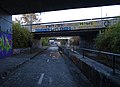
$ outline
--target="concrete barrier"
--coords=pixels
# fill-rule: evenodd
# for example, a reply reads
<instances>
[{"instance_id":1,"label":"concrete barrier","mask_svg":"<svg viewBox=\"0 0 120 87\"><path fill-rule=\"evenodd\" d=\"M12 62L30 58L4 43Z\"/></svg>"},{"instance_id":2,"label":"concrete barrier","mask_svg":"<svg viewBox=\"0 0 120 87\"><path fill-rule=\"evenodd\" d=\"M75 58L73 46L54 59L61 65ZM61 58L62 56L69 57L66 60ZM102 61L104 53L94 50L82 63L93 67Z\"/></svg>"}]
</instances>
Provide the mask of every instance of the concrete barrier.
<instances>
[{"instance_id":1,"label":"concrete barrier","mask_svg":"<svg viewBox=\"0 0 120 87\"><path fill-rule=\"evenodd\" d=\"M95 61L85 57L86 58L82 58L82 56L78 55L77 55L74 53L73 53L70 51L63 49L65 50L62 50L65 55L70 58L70 59L81 71L94 85L96 87L120 87L120 80L119 75L120 77L120 72L116 73L116 75L112 75L112 69L106 66L103 66L105 65L99 63Z\"/></svg>"},{"instance_id":2,"label":"concrete barrier","mask_svg":"<svg viewBox=\"0 0 120 87\"><path fill-rule=\"evenodd\" d=\"M23 48L13 49L13 55L19 54L22 53L30 52L30 47L26 48Z\"/></svg>"}]
</instances>

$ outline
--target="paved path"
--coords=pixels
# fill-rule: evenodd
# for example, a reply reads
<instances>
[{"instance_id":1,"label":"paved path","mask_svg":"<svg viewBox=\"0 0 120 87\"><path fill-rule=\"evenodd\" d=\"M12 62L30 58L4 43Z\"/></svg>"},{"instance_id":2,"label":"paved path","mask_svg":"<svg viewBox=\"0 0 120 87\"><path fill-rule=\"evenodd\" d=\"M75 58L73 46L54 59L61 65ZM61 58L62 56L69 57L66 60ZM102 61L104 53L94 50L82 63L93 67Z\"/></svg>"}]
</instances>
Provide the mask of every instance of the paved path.
<instances>
[{"instance_id":1,"label":"paved path","mask_svg":"<svg viewBox=\"0 0 120 87\"><path fill-rule=\"evenodd\" d=\"M11 56L12 57L8 57L6 58L0 59L0 85L4 80L4 78L5 80L7 76L16 69L18 68L25 63L28 62L36 56L41 53L44 52L45 49L46 51L47 47L43 47L42 49L35 49L29 53L25 53L27 52L19 54Z\"/></svg>"},{"instance_id":2,"label":"paved path","mask_svg":"<svg viewBox=\"0 0 120 87\"><path fill-rule=\"evenodd\" d=\"M66 64L65 60L63 58L58 51L58 48L56 47L50 47L49 49L48 47L48 51L47 49L44 54L36 56L36 57L23 65L19 68L17 69L12 73L11 74L0 86L1 87L76 87L80 86L78 87L83 87L81 84L81 86L77 84L75 80L71 74L70 70Z\"/></svg>"}]
</instances>

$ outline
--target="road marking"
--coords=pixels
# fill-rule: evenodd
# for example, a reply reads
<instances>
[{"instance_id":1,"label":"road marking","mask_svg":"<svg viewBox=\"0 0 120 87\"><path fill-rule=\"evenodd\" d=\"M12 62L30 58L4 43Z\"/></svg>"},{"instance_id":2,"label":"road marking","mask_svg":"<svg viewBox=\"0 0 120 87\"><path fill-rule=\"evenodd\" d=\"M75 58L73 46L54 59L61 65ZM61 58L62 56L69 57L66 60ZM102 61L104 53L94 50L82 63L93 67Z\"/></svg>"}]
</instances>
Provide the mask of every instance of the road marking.
<instances>
[{"instance_id":1,"label":"road marking","mask_svg":"<svg viewBox=\"0 0 120 87\"><path fill-rule=\"evenodd\" d=\"M42 73L38 82L38 85L41 85L42 81L43 81L44 73Z\"/></svg>"},{"instance_id":2,"label":"road marking","mask_svg":"<svg viewBox=\"0 0 120 87\"><path fill-rule=\"evenodd\" d=\"M49 62L49 59L47 59L47 62Z\"/></svg>"}]
</instances>

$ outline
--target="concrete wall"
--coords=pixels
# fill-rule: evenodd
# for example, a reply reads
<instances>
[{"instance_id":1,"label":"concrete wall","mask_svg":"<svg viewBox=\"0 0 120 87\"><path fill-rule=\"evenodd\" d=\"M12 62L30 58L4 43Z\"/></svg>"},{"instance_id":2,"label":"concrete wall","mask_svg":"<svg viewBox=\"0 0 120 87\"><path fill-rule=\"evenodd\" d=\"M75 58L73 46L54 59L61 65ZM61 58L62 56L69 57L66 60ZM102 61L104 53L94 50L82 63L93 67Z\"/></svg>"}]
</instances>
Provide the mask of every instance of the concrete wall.
<instances>
[{"instance_id":1,"label":"concrete wall","mask_svg":"<svg viewBox=\"0 0 120 87\"><path fill-rule=\"evenodd\" d=\"M84 48L94 48L94 39L96 38L86 38L80 37L79 46L79 47Z\"/></svg>"},{"instance_id":2,"label":"concrete wall","mask_svg":"<svg viewBox=\"0 0 120 87\"><path fill-rule=\"evenodd\" d=\"M4 58L5 57L13 55L12 54L12 15L10 15L6 12L4 10L0 9L0 58Z\"/></svg>"},{"instance_id":3,"label":"concrete wall","mask_svg":"<svg viewBox=\"0 0 120 87\"><path fill-rule=\"evenodd\" d=\"M87 32L86 34L82 35L80 35L79 47L82 48L88 48L95 49L95 38L101 33L98 31L95 31L91 32Z\"/></svg>"},{"instance_id":4,"label":"concrete wall","mask_svg":"<svg viewBox=\"0 0 120 87\"><path fill-rule=\"evenodd\" d=\"M32 43L32 47L35 48L41 48L42 46L40 39L33 39Z\"/></svg>"},{"instance_id":5,"label":"concrete wall","mask_svg":"<svg viewBox=\"0 0 120 87\"><path fill-rule=\"evenodd\" d=\"M68 57L70 58L70 59L81 71L88 79L90 81L94 84L94 87L120 87L120 85L119 72L114 75L112 73L112 69L106 66L105 66L102 64L88 58L87 57L83 58L82 57L81 55L78 55L66 49L62 49L61 47L62 52Z\"/></svg>"}]
</instances>

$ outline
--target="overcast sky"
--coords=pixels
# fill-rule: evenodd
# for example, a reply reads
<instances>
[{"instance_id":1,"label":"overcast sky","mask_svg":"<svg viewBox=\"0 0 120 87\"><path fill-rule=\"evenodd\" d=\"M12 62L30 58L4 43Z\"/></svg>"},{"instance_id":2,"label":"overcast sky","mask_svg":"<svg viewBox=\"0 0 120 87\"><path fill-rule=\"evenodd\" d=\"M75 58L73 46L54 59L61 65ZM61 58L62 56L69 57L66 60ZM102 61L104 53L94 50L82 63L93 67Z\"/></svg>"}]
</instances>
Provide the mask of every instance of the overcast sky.
<instances>
[{"instance_id":1,"label":"overcast sky","mask_svg":"<svg viewBox=\"0 0 120 87\"><path fill-rule=\"evenodd\" d=\"M41 19L42 24L44 22L54 22L63 21L74 20L87 19L94 18L109 17L116 16L120 16L120 5L116 5L114 6L109 6L97 7L87 8L73 9L65 10L57 11L45 12L40 15L40 16L42 20ZM17 15L13 15L13 19L12 17L13 21L15 18L19 18L21 17Z\"/></svg>"}]
</instances>

